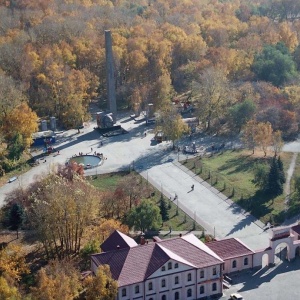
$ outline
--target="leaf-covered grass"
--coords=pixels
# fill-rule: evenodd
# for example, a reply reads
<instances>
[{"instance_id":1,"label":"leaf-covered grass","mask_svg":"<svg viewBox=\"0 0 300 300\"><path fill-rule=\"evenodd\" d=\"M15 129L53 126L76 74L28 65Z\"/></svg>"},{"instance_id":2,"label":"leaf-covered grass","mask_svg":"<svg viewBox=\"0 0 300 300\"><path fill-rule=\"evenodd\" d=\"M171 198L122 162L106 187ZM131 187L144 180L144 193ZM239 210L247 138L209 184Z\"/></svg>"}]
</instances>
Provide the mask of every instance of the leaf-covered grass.
<instances>
[{"instance_id":1,"label":"leaf-covered grass","mask_svg":"<svg viewBox=\"0 0 300 300\"><path fill-rule=\"evenodd\" d=\"M285 217L284 213L285 207L283 194L276 197L272 197L264 192L260 191L258 187L253 183L254 175L254 168L256 164L268 164L272 156L263 157L263 154L259 152L253 155L248 151L242 150L240 151L227 151L218 153L210 157L206 157L202 158L196 157L186 161L181 161L184 165L209 183L217 189L237 203L263 222L281 223ZM281 153L281 158L286 172L290 164L292 153Z\"/></svg>"},{"instance_id":2,"label":"leaf-covered grass","mask_svg":"<svg viewBox=\"0 0 300 300\"><path fill-rule=\"evenodd\" d=\"M167 198L163 197L170 209L168 209L169 216L169 220L163 222L162 227L159 229L163 231L168 231L171 227L173 231L188 231L193 230L202 231L203 229L201 226L194 222L192 218L185 214L181 209L177 209L177 206L171 201ZM115 173L100 175L97 176L97 178L93 177L89 182L102 191L110 191L116 189L119 182L129 173L123 173ZM141 184L149 184L154 195L149 198L159 206L161 194L162 193L150 185L145 179L141 180ZM145 198L149 197L149 195L145 195Z\"/></svg>"},{"instance_id":3,"label":"leaf-covered grass","mask_svg":"<svg viewBox=\"0 0 300 300\"><path fill-rule=\"evenodd\" d=\"M300 214L300 199L298 199L298 197L295 192L295 179L300 176L300 154L297 155L296 162L294 172L292 177L290 191L290 197L288 214L289 216L293 216L299 214Z\"/></svg>"}]
</instances>

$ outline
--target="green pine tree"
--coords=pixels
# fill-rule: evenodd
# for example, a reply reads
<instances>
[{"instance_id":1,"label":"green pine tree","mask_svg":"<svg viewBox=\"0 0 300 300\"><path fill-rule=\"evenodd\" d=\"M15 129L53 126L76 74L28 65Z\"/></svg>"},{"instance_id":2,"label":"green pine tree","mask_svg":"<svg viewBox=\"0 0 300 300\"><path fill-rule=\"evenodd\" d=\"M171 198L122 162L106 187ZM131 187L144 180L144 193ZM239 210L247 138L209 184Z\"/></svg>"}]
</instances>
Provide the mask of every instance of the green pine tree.
<instances>
[{"instance_id":1,"label":"green pine tree","mask_svg":"<svg viewBox=\"0 0 300 300\"><path fill-rule=\"evenodd\" d=\"M160 213L162 217L163 222L164 221L167 221L169 218L168 208L163 196L161 196L160 201Z\"/></svg>"},{"instance_id":2,"label":"green pine tree","mask_svg":"<svg viewBox=\"0 0 300 300\"><path fill-rule=\"evenodd\" d=\"M277 163L279 171L279 179L282 184L286 182L285 173L284 174L283 164L281 159L280 156L279 156L277 160Z\"/></svg>"},{"instance_id":3,"label":"green pine tree","mask_svg":"<svg viewBox=\"0 0 300 300\"><path fill-rule=\"evenodd\" d=\"M18 203L14 203L11 207L8 213L8 225L10 230L16 230L17 232L17 239L18 237L18 232L23 223L25 214L24 211L23 207L19 204Z\"/></svg>"},{"instance_id":4,"label":"green pine tree","mask_svg":"<svg viewBox=\"0 0 300 300\"><path fill-rule=\"evenodd\" d=\"M274 195L278 195L282 194L283 190L283 184L281 180L280 179L280 170L278 166L277 159L275 158L273 158L271 162L270 170L268 176L268 187L267 191L271 194Z\"/></svg>"}]
</instances>

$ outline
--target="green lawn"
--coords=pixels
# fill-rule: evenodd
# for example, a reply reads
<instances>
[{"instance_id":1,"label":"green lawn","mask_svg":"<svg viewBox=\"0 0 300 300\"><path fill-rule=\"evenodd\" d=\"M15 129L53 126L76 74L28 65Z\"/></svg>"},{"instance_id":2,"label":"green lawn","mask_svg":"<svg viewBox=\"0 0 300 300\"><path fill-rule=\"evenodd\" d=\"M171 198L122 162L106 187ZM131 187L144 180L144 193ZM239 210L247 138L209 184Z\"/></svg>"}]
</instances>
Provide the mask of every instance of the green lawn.
<instances>
[{"instance_id":1,"label":"green lawn","mask_svg":"<svg viewBox=\"0 0 300 300\"><path fill-rule=\"evenodd\" d=\"M202 231L203 229L201 226L194 222L192 218L187 215L180 209L177 210L177 206L173 202L166 198L164 198L167 204L170 205L170 209L168 210L169 214L169 220L164 222L162 227L159 229L164 231L169 229L171 227L173 231L188 231L193 230ZM93 177L90 178L90 183L99 189L103 191L113 190L117 187L119 182L126 176L129 174L125 172L121 173L114 173L102 175L98 175L97 178ZM161 195L160 191L157 190L149 184L150 188L151 192L155 192L153 197L149 198L159 205ZM142 177L141 184L148 184ZM149 195L145 195L145 198L149 197Z\"/></svg>"},{"instance_id":2,"label":"green lawn","mask_svg":"<svg viewBox=\"0 0 300 300\"><path fill-rule=\"evenodd\" d=\"M291 193L290 197L291 199L289 204L289 208L288 212L289 216L300 214L300 199L297 198L295 194L295 186L294 188L295 182L295 178L300 176L300 154L298 154L294 171L291 182Z\"/></svg>"},{"instance_id":3,"label":"green lawn","mask_svg":"<svg viewBox=\"0 0 300 300\"><path fill-rule=\"evenodd\" d=\"M271 157L263 157L263 155L253 155L244 149L240 151L228 151L208 157L200 158L198 157L181 162L186 166L223 193L262 221L264 222L281 223L284 219L284 195L273 198L260 191L252 181L254 177L253 169L256 164L268 163ZM292 157L292 153L282 153L281 157L286 172L288 168Z\"/></svg>"}]
</instances>

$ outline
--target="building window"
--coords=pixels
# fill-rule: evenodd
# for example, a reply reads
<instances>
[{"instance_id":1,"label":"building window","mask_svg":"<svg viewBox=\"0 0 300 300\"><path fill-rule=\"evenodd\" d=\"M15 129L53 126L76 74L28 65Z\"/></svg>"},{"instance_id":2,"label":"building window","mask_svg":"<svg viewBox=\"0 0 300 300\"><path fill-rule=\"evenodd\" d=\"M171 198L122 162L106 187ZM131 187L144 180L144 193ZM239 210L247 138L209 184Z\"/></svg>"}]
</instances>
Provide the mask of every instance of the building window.
<instances>
[{"instance_id":1,"label":"building window","mask_svg":"<svg viewBox=\"0 0 300 300\"><path fill-rule=\"evenodd\" d=\"M122 290L122 297L126 296L126 289L124 287Z\"/></svg>"},{"instance_id":2,"label":"building window","mask_svg":"<svg viewBox=\"0 0 300 300\"><path fill-rule=\"evenodd\" d=\"M165 287L166 285L166 280L164 279L162 279L161 284L162 287Z\"/></svg>"},{"instance_id":3,"label":"building window","mask_svg":"<svg viewBox=\"0 0 300 300\"><path fill-rule=\"evenodd\" d=\"M188 272L187 281L191 281L192 279L191 273L189 273Z\"/></svg>"},{"instance_id":4,"label":"building window","mask_svg":"<svg viewBox=\"0 0 300 300\"><path fill-rule=\"evenodd\" d=\"M218 273L216 271L216 267L214 267L213 270L213 275L216 275Z\"/></svg>"},{"instance_id":5,"label":"building window","mask_svg":"<svg viewBox=\"0 0 300 300\"><path fill-rule=\"evenodd\" d=\"M178 268L178 263L175 263L174 268Z\"/></svg>"},{"instance_id":6,"label":"building window","mask_svg":"<svg viewBox=\"0 0 300 300\"><path fill-rule=\"evenodd\" d=\"M201 270L200 273L200 278L204 278L204 270Z\"/></svg>"},{"instance_id":7,"label":"building window","mask_svg":"<svg viewBox=\"0 0 300 300\"><path fill-rule=\"evenodd\" d=\"M139 285L136 285L135 288L135 292L137 295L140 291L139 290Z\"/></svg>"},{"instance_id":8,"label":"building window","mask_svg":"<svg viewBox=\"0 0 300 300\"><path fill-rule=\"evenodd\" d=\"M214 283L212 285L212 291L216 291L217 289L217 285L218 284Z\"/></svg>"},{"instance_id":9,"label":"building window","mask_svg":"<svg viewBox=\"0 0 300 300\"><path fill-rule=\"evenodd\" d=\"M236 268L236 260L233 260L232 264L232 268Z\"/></svg>"},{"instance_id":10,"label":"building window","mask_svg":"<svg viewBox=\"0 0 300 300\"><path fill-rule=\"evenodd\" d=\"M179 277L177 275L175 278L175 284L178 284L179 282Z\"/></svg>"},{"instance_id":11,"label":"building window","mask_svg":"<svg viewBox=\"0 0 300 300\"><path fill-rule=\"evenodd\" d=\"M247 266L248 264L248 258L244 258L244 265Z\"/></svg>"},{"instance_id":12,"label":"building window","mask_svg":"<svg viewBox=\"0 0 300 300\"><path fill-rule=\"evenodd\" d=\"M153 298L148 299L151 300L153 300Z\"/></svg>"},{"instance_id":13,"label":"building window","mask_svg":"<svg viewBox=\"0 0 300 300\"><path fill-rule=\"evenodd\" d=\"M188 289L187 292L187 297L191 297L192 295L192 289Z\"/></svg>"},{"instance_id":14,"label":"building window","mask_svg":"<svg viewBox=\"0 0 300 300\"><path fill-rule=\"evenodd\" d=\"M166 295L163 295L161 299L162 300L166 300Z\"/></svg>"},{"instance_id":15,"label":"building window","mask_svg":"<svg viewBox=\"0 0 300 300\"><path fill-rule=\"evenodd\" d=\"M161 271L165 271L165 266L162 266Z\"/></svg>"},{"instance_id":16,"label":"building window","mask_svg":"<svg viewBox=\"0 0 300 300\"><path fill-rule=\"evenodd\" d=\"M175 300L179 300L179 292L176 292L175 295L175 299L174 297Z\"/></svg>"},{"instance_id":17,"label":"building window","mask_svg":"<svg viewBox=\"0 0 300 300\"><path fill-rule=\"evenodd\" d=\"M205 290L204 291L204 286L200 286L200 294L204 294Z\"/></svg>"},{"instance_id":18,"label":"building window","mask_svg":"<svg viewBox=\"0 0 300 300\"><path fill-rule=\"evenodd\" d=\"M169 270L172 269L172 263L170 261L168 264L168 268Z\"/></svg>"},{"instance_id":19,"label":"building window","mask_svg":"<svg viewBox=\"0 0 300 300\"><path fill-rule=\"evenodd\" d=\"M149 282L148 286L148 290L152 290L153 289L153 285L152 282Z\"/></svg>"}]
</instances>

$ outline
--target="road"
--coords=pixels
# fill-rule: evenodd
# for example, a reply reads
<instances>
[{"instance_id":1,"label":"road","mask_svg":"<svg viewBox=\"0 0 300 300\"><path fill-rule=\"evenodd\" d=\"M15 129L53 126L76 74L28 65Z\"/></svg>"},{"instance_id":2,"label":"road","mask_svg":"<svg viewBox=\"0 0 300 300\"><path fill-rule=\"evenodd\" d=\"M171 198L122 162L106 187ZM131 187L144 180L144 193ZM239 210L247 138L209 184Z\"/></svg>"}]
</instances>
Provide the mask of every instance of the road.
<instances>
[{"instance_id":1,"label":"road","mask_svg":"<svg viewBox=\"0 0 300 300\"><path fill-rule=\"evenodd\" d=\"M60 134L56 148L60 151L58 155L51 155L44 160L40 160L40 164L18 178L15 182L7 184L0 189L0 206L4 203L5 196L16 188L20 187L24 188L34 181L36 177L49 173L57 163L64 164L68 158L80 152L87 153L99 152L103 153L105 158L104 164L94 169L86 170L86 175L106 173L133 167L158 188L168 197L174 197L175 192L178 196L178 205L201 224L205 227L207 231L218 238L237 237L254 250L268 246L268 232L263 229L263 225L252 216L245 214L241 208L234 204L224 196L186 170L177 162L178 154L170 150L171 144L166 142L156 145L150 144L153 136L149 127L136 123L129 118L123 118L119 124L130 133L108 138L101 138L93 128L96 124L92 123L79 134L74 130ZM195 142L202 145L208 145L209 141L206 141L202 136ZM185 155L180 154L178 159L185 159ZM192 183L196 187L190 192ZM182 143L190 143L193 141L183 141ZM104 146L99 146L101 140ZM147 130L147 136L143 135Z\"/></svg>"}]
</instances>

